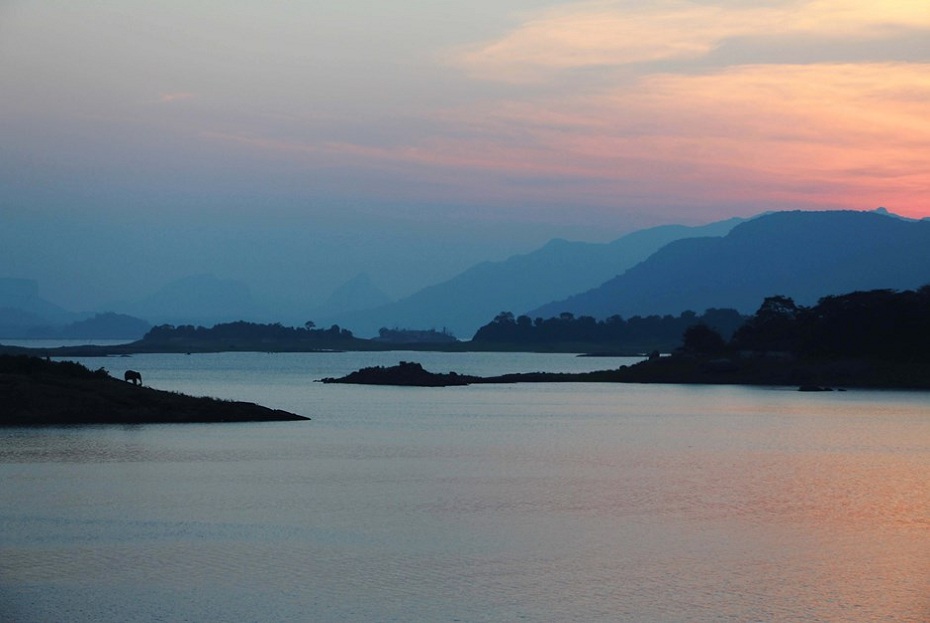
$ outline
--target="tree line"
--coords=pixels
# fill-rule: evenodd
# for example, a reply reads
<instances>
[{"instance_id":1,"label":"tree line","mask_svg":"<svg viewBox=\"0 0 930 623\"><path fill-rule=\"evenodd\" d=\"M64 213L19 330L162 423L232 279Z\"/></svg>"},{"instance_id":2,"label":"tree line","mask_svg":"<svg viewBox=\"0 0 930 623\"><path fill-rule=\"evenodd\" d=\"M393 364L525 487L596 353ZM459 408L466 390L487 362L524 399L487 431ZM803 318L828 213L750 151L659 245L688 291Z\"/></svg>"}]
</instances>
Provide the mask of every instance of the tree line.
<instances>
[{"instance_id":1,"label":"tree line","mask_svg":"<svg viewBox=\"0 0 930 623\"><path fill-rule=\"evenodd\" d=\"M482 350L533 349L565 350L594 347L606 351L670 351L680 348L687 352L706 354L733 352L784 353L807 358L859 358L930 362L930 284L914 290L901 291L882 289L823 297L812 307L798 305L790 297L779 295L766 298L754 315L745 316L732 309L709 309L700 315L688 310L677 316L634 316L626 320L617 314L603 320L566 313L547 319L502 312L476 332L471 343ZM317 329L312 321L300 327L239 321L219 324L212 327L160 325L152 328L141 341L152 345L179 344L230 345L237 349L310 345L317 347L369 348L380 341L357 339L352 332L337 325Z\"/></svg>"},{"instance_id":2,"label":"tree line","mask_svg":"<svg viewBox=\"0 0 930 623\"><path fill-rule=\"evenodd\" d=\"M683 346L686 351L705 353L732 351L748 351L760 353L785 353L805 358L843 359L854 358L901 361L930 362L930 284L915 290L898 291L887 289L855 292L821 298L816 305L808 307L798 305L789 297L779 295L766 298L755 314L736 330L728 342L709 326L699 324L689 328L684 335Z\"/></svg>"},{"instance_id":3,"label":"tree line","mask_svg":"<svg viewBox=\"0 0 930 623\"><path fill-rule=\"evenodd\" d=\"M473 343L538 347L572 344L596 345L620 350L631 349L673 349L681 345L683 334L689 327L700 324L711 328L720 335L729 336L748 319L735 310L710 308L701 315L689 310L677 316L668 315L634 316L626 320L617 314L601 321L589 316L576 317L566 312L556 317L531 319L528 315L515 316L510 312L501 312L489 323L478 330L472 339Z\"/></svg>"},{"instance_id":4,"label":"tree line","mask_svg":"<svg viewBox=\"0 0 930 623\"><path fill-rule=\"evenodd\" d=\"M209 328L201 326L187 325L176 326L168 324L155 326L144 336L143 341L155 343L163 343L172 341L209 342L236 340L252 343L268 342L287 343L317 341L354 340L353 333L334 324L329 329L317 328L313 322L308 322L302 327L289 327L278 323L266 324L243 321L216 324Z\"/></svg>"}]
</instances>

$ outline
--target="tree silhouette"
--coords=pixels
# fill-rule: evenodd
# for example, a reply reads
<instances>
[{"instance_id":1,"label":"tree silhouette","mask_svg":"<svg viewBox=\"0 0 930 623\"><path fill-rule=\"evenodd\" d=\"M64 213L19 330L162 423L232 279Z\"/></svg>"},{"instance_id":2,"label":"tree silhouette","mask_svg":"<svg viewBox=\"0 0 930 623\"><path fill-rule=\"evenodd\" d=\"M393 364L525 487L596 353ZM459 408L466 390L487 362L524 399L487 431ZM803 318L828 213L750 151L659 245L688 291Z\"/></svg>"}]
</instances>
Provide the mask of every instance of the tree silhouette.
<instances>
[{"instance_id":1,"label":"tree silhouette","mask_svg":"<svg viewBox=\"0 0 930 623\"><path fill-rule=\"evenodd\" d=\"M717 354L726 350L727 346L725 341L719 333L703 323L690 326L684 333L683 338L683 349L688 352L699 354Z\"/></svg>"},{"instance_id":2,"label":"tree silhouette","mask_svg":"<svg viewBox=\"0 0 930 623\"><path fill-rule=\"evenodd\" d=\"M733 345L738 349L758 351L782 351L791 352L797 350L799 337L796 322L804 310L789 297L781 295L766 297L757 312L743 326L736 330L733 339Z\"/></svg>"}]
</instances>

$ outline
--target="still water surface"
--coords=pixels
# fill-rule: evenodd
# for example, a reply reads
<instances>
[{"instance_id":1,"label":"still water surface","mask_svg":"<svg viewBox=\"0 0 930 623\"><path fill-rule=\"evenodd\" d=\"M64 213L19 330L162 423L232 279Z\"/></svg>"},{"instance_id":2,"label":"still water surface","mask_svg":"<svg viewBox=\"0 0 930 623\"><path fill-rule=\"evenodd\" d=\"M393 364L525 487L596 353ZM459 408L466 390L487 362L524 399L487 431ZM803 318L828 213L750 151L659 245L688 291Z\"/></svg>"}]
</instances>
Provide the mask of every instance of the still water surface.
<instances>
[{"instance_id":1,"label":"still water surface","mask_svg":"<svg viewBox=\"0 0 930 623\"><path fill-rule=\"evenodd\" d=\"M397 353L272 354L230 353L211 355L156 355L83 360L119 376L127 366L142 371L146 383L159 388L257 402L311 416L312 422L0 430L0 620L26 623L53 621L903 621L930 621L930 395L924 392L856 391L808 395L787 389L637 385L556 384L413 388L324 385L312 381L366 366L417 360L430 370L480 374L542 370L582 370L615 367L629 360L578 358L566 355Z\"/></svg>"}]
</instances>

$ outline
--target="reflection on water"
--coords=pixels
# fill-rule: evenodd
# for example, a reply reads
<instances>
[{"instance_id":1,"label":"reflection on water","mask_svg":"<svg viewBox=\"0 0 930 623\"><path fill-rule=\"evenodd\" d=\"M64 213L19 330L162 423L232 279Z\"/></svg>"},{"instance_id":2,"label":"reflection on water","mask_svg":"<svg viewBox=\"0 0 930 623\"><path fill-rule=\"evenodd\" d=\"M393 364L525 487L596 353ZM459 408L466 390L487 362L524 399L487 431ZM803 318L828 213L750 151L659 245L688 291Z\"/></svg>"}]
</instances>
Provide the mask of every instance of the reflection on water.
<instances>
[{"instance_id":1,"label":"reflection on water","mask_svg":"<svg viewBox=\"0 0 930 623\"><path fill-rule=\"evenodd\" d=\"M0 431L0 612L4 621L456 621L927 621L930 614L930 412L925 392L865 392L814 394L749 388L556 384L429 389L326 386L305 379L319 373L306 359L247 354L194 360L187 367L147 366L154 383L186 382L223 398L254 390L250 399L302 409L315 420L301 423L104 427ZM462 361L448 355L433 368L461 369ZM541 357L521 364L541 368L552 361Z\"/></svg>"}]
</instances>

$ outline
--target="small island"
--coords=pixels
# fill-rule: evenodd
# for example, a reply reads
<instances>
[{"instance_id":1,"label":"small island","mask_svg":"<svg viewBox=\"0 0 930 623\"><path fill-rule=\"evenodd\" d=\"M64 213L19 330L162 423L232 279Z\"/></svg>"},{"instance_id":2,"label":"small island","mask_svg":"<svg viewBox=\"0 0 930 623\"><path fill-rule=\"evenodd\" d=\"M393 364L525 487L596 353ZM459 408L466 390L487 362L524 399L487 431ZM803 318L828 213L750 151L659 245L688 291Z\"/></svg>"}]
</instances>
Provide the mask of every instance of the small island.
<instances>
[{"instance_id":1,"label":"small island","mask_svg":"<svg viewBox=\"0 0 930 623\"><path fill-rule=\"evenodd\" d=\"M191 396L158 390L112 378L104 368L93 371L78 363L66 361L58 362L25 355L0 355L0 426L52 426L98 424L136 424L293 421L310 419L288 412L269 408L252 403Z\"/></svg>"},{"instance_id":2,"label":"small island","mask_svg":"<svg viewBox=\"0 0 930 623\"><path fill-rule=\"evenodd\" d=\"M427 371L417 362L401 361L397 366L382 366L366 367L339 378L328 377L320 379L321 383L431 387L461 386L476 384L494 384L542 382L594 382L611 380L612 371L580 373L538 372L524 373L513 373L486 377L460 374L456 372L438 373Z\"/></svg>"}]
</instances>

